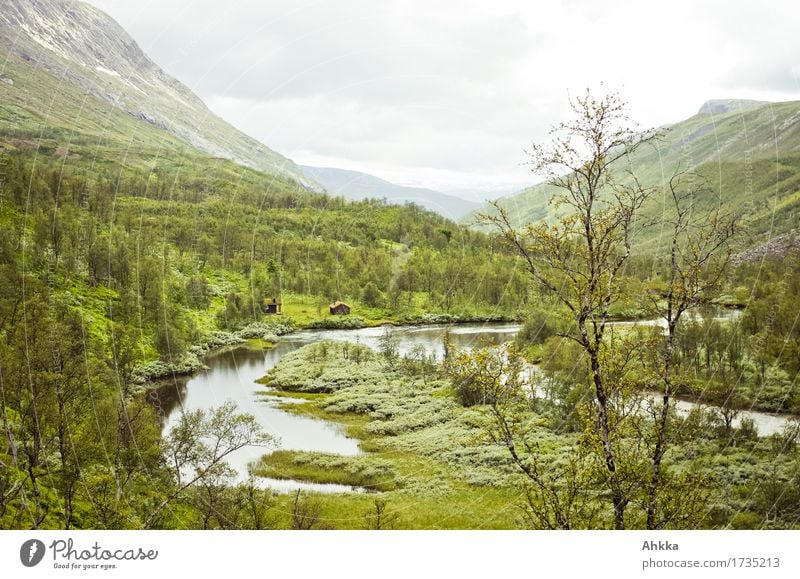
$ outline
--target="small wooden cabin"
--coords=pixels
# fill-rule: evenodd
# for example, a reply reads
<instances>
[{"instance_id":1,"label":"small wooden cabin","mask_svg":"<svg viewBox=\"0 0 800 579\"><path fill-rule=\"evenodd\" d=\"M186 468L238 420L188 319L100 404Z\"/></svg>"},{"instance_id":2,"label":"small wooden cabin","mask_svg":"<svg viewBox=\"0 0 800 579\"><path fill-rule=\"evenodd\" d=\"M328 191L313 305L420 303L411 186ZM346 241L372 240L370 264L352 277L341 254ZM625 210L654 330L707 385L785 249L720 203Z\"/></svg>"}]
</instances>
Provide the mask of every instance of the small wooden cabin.
<instances>
[{"instance_id":1,"label":"small wooden cabin","mask_svg":"<svg viewBox=\"0 0 800 579\"><path fill-rule=\"evenodd\" d=\"M330 314L337 315L350 315L350 306L343 302L337 301L330 305Z\"/></svg>"},{"instance_id":2,"label":"small wooden cabin","mask_svg":"<svg viewBox=\"0 0 800 579\"><path fill-rule=\"evenodd\" d=\"M267 314L282 314L282 302L273 297L265 299L263 305L263 311Z\"/></svg>"}]
</instances>

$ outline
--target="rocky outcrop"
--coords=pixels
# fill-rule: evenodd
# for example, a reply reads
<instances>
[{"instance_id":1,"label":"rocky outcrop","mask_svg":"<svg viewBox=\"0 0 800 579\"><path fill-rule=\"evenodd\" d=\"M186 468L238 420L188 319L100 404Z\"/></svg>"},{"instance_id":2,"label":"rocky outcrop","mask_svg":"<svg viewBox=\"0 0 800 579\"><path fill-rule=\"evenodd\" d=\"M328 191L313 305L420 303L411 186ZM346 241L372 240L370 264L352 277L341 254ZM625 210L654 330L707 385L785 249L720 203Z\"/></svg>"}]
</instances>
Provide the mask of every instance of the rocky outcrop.
<instances>
[{"instance_id":1,"label":"rocky outcrop","mask_svg":"<svg viewBox=\"0 0 800 579\"><path fill-rule=\"evenodd\" d=\"M761 244L744 251L733 256L732 261L734 265L757 262L767 259L778 259L783 257L789 252L793 250L800 249L800 237L798 230L794 229L784 234L778 235Z\"/></svg>"}]
</instances>

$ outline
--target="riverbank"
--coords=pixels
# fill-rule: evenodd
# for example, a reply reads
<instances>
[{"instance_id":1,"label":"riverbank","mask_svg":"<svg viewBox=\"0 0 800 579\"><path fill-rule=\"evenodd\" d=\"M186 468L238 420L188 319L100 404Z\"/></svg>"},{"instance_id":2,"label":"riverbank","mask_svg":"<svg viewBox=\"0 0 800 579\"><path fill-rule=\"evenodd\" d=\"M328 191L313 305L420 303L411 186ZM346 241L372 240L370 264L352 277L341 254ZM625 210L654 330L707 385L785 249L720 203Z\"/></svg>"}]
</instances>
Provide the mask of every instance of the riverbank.
<instances>
[{"instance_id":1,"label":"riverbank","mask_svg":"<svg viewBox=\"0 0 800 579\"><path fill-rule=\"evenodd\" d=\"M276 316L266 317L261 321L253 322L238 330L233 331L213 330L202 340L190 346L187 351L170 360L156 359L142 365L135 370L133 376L134 382L142 387L150 383L156 384L163 379L188 376L207 368L203 360L208 356L221 353L227 348L236 347L257 341L259 347L266 348L272 347L279 341L280 337L305 330L354 330L387 326L396 327L436 325L463 325L479 323L519 323L522 317L493 314L454 315L441 313L437 314L423 314L365 318L357 315L347 316L331 315L319 318L304 319L298 323L293 316Z\"/></svg>"},{"instance_id":2,"label":"riverbank","mask_svg":"<svg viewBox=\"0 0 800 579\"><path fill-rule=\"evenodd\" d=\"M340 424L349 436L358 440L363 455L345 458L325 453L291 451L264 457L252 468L255 475L360 486L375 492L313 495L318 502L320 523L337 528L362 528L379 501L396 528L517 528L528 524L522 515L525 502L525 482L507 456L506 450L493 443L486 434L490 418L484 407L463 408L456 402L448 380L410 368L390 367L381 355L356 344L318 343L305 346L286 355L269 374L267 393L295 398L292 403L280 405L284 411ZM698 456L705 472L703 480L712 492L705 525L710 528L747 528L761 517L754 515L766 481L782 490L796 466L796 446L779 437L754 438L751 431L734 429L731 439L710 428L698 432L697 438L674 445L670 451L670 469L697 468ZM558 469L575 446L575 434L555 432L548 426L547 415L530 414L529 421L545 466ZM276 508L291 509L293 496L277 496ZM791 526L783 521L775 523L780 528Z\"/></svg>"},{"instance_id":3,"label":"riverbank","mask_svg":"<svg viewBox=\"0 0 800 579\"><path fill-rule=\"evenodd\" d=\"M290 325L281 323L277 324L273 323L254 322L237 331L232 332L219 330L212 332L206 339L189 347L187 351L171 361L155 360L147 363L134 370L134 382L142 386L149 384L155 384L160 380L183 376L188 376L207 368L203 358L208 356L221 353L227 348L238 347L249 344L254 347L265 348L271 348L278 342L281 336L289 333L293 330Z\"/></svg>"},{"instance_id":4,"label":"riverbank","mask_svg":"<svg viewBox=\"0 0 800 579\"><path fill-rule=\"evenodd\" d=\"M269 318L269 323L254 323L236 332L214 332L211 338L188 353L179 365L170 365L163 362L152 363L141 375L149 376L148 381L140 379L148 388L160 385L165 378L173 379L190 376L203 369L207 369L206 361L209 357L246 345L262 350L274 347L279 340L288 340L293 343L292 349L309 342L329 340L358 342L379 351L387 334L382 326L347 329L306 329L295 327L288 318ZM520 328L520 324L485 321L478 324L457 320L448 324L421 324L391 325L390 333L392 345L400 356L413 353L417 358L421 355L442 359L445 334L456 348L468 348L489 343L499 344L515 337ZM722 404L730 411L739 411L739 420L747 418L753 419L763 436L782 430L782 424L798 416L791 409L776 407L773 400L764 398L764 392L757 392L751 396L746 388L739 388L737 396L728 400L720 400L716 392L710 391L701 384L696 385L682 381L675 385L675 400L683 404L696 404L713 408ZM611 325L625 327L658 325L659 320L641 319L635 322L613 321ZM526 351L528 361L535 366L543 359L541 345L536 345ZM713 313L714 320L727 321L738 314L727 311ZM428 316L425 321L440 318Z\"/></svg>"},{"instance_id":5,"label":"riverbank","mask_svg":"<svg viewBox=\"0 0 800 579\"><path fill-rule=\"evenodd\" d=\"M365 519L375 508L375 500L383 501L395 528L516 528L520 526L518 505L523 495L516 472L504 453L484 437L482 427L487 417L481 409L464 409L453 400L448 381L424 373L386 367L383 356L362 345L324 342L308 345L286 355L269 374L267 394L280 393L295 400L279 407L286 412L333 422L344 426L347 436L358 440L363 454L353 457L341 457L325 453L280 451L264 457L253 466L252 473L258 476L358 486L377 492L362 494L325 495L322 499L324 520L340 528L365 528ZM280 508L288 507L292 497L277 497Z\"/></svg>"},{"instance_id":6,"label":"riverbank","mask_svg":"<svg viewBox=\"0 0 800 579\"><path fill-rule=\"evenodd\" d=\"M189 347L187 351L171 360L156 359L142 365L134 373L134 381L141 386L164 379L191 375L206 368L203 358L222 352L225 348L236 347L252 340L260 340L264 348L276 343L280 337L305 330L354 330L387 326L398 327L413 327L445 325L460 326L474 324L521 324L525 317L520 311L514 314L491 312L430 313L416 307L410 312L406 309L394 313L384 309L367 307L360 303L355 314L343 316L325 313L317 302L307 297L293 296L291 300L284 304L284 315L264 316L262 320L253 322L238 330L229 331L217 329L210 330L205 338ZM614 315L608 320L614 324L646 323L650 321L644 312Z\"/></svg>"},{"instance_id":7,"label":"riverbank","mask_svg":"<svg viewBox=\"0 0 800 579\"><path fill-rule=\"evenodd\" d=\"M522 316L512 316L488 314L482 315L420 314L419 315L390 318L372 319L366 320L357 316L331 317L310 322L305 329L355 329L388 325L401 327L408 326L441 325L458 325L482 323L519 323L523 320Z\"/></svg>"}]
</instances>

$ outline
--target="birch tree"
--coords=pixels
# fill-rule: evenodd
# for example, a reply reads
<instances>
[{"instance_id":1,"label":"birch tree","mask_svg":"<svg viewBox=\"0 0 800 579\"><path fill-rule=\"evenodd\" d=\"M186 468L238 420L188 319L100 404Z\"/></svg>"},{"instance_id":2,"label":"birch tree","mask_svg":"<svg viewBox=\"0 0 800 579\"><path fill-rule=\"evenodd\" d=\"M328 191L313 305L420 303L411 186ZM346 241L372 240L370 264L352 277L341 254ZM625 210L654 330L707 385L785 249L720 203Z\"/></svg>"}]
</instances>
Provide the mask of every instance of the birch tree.
<instances>
[{"instance_id":1,"label":"birch tree","mask_svg":"<svg viewBox=\"0 0 800 579\"><path fill-rule=\"evenodd\" d=\"M665 321L666 327L660 363L661 398L659 407L651 407L655 430L652 454L652 468L647 493L647 529L653 529L665 527L671 521L665 515L666 509L658 509L664 485L663 460L671 439L670 427L673 398L673 358L678 324L688 310L710 300L714 292L719 289L731 260L731 241L737 229L737 222L734 216L724 212L720 201L705 211L700 207L701 201L713 198L713 194L701 179L692 173L679 171L672 176L667 185L670 212L675 216L663 220L670 226L669 249L665 257L666 286L662 292L652 295L652 306L657 315Z\"/></svg>"},{"instance_id":2,"label":"birch tree","mask_svg":"<svg viewBox=\"0 0 800 579\"><path fill-rule=\"evenodd\" d=\"M631 167L630 155L656 138L654 131L641 131L626 113L627 104L615 92L597 98L589 90L570 101L574 118L553 127L549 144L535 144L529 152L531 171L545 177L558 193L553 199L554 210L561 215L553 224L542 222L516 229L507 212L498 202L494 204L495 213L483 216L484 220L494 226L503 242L520 256L528 272L543 289L554 296L571 313L572 331L564 335L579 344L588 360L592 394L592 429L598 438L612 504L615 529L625 529L625 511L631 499L624 477L618 469L618 438L613 414L619 392L616 384L608 380L604 351L611 306L622 296L622 276L630 257L637 215L653 191L640 183Z\"/></svg>"}]
</instances>

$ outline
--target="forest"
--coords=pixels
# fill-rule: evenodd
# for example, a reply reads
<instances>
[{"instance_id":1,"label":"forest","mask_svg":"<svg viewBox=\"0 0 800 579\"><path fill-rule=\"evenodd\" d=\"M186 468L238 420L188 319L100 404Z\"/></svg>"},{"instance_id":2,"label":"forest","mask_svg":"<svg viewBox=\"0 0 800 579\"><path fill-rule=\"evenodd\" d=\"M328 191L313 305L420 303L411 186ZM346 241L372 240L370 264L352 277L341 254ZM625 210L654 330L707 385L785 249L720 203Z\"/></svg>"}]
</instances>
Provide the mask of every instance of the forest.
<instances>
[{"instance_id":1,"label":"forest","mask_svg":"<svg viewBox=\"0 0 800 579\"><path fill-rule=\"evenodd\" d=\"M736 259L740 216L723 214L707 200L694 205L695 191L682 173L670 182L674 207L661 217L672 230L672 250L662 255L636 251L634 216L648 192L608 178L616 151L640 144L641 134L616 133L592 161L552 175L570 209L557 224L533 223L518 229L498 210L476 231L413 205L393 206L379 200L352 202L308 190L295 182L206 157L166 159L160 164L99 164L19 147L0 154L0 423L0 528L644 528L796 528L800 522L798 421L781 433L763 437L741 412L757 410L793 416L800 412L800 329L796 305L800 289L797 251L755 261ZM360 345L314 344L290 354L264 380L271 389L304 399L290 411L342 423L366 452L356 459L280 450L263 457L253 475L358 485L373 492L356 495L278 494L251 481L233 484L225 457L243 446L275 447L254 419L228 403L207 411L189 412L166 434L146 394L155 380L199 370L208 353L251 338L267 349L296 329L519 320L523 325L513 345L502 349L448 349L442 361L418 352L399 355L388 334L377 352ZM584 121L598 123L621 112L619 101L584 99ZM541 167L563 163L569 155L539 150ZM339 300L352 304L351 316L331 316L327 304ZM655 318L665 324L624 329L613 322ZM280 317L264 313L263 303L279 297L285 309ZM705 409L678 415L677 400L705 403ZM614 190L613 202L591 200L604 188ZM718 310L737 310L731 321L715 319ZM538 391L531 391L529 365L536 367ZM568 125L579 136L606 134Z\"/></svg>"},{"instance_id":2,"label":"forest","mask_svg":"<svg viewBox=\"0 0 800 579\"><path fill-rule=\"evenodd\" d=\"M97 170L85 160L52 159L22 147L1 155L0 228L0 315L3 443L0 464L0 520L3 528L153 526L152 513L180 478L165 460L159 422L143 397L144 381L202 368L197 354L247 337L254 338L315 324L360 326L387 321L421 322L431 316L449 320L518 319L527 299L527 285L510 256L494 247L489 236L468 230L413 205L391 206L378 199L354 203L308 191L296 184L215 159L163 163L167 168L147 170L122 166ZM345 320L327 315L327 303L344 299L354 305L354 315ZM263 314L263 301L272 297L282 298L286 314L277 321ZM197 423L191 441L207 425ZM240 418L229 408L227 418Z\"/></svg>"}]
</instances>

